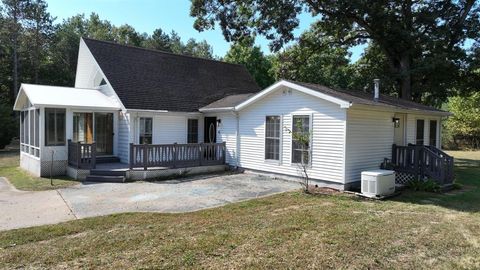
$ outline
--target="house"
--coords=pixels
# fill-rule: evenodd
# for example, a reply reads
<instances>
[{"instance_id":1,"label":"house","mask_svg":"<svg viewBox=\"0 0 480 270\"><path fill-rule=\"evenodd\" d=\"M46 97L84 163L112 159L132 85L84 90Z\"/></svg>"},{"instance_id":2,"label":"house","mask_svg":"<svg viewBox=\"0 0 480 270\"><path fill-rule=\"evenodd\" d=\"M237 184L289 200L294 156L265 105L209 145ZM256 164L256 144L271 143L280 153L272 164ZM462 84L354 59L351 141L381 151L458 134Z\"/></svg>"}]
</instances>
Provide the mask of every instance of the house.
<instances>
[{"instance_id":1,"label":"house","mask_svg":"<svg viewBox=\"0 0 480 270\"><path fill-rule=\"evenodd\" d=\"M210 167L226 164L235 167L296 177L302 153L308 157L310 177L318 183L346 189L359 183L361 171L378 168L386 158L391 159L399 172L418 176L418 170L446 174L444 167L449 167L446 154L441 151L441 120L450 114L438 109L384 95L333 89L319 85L282 80L265 89L261 90L243 66L83 38L80 43L75 88L22 84L14 107L21 115L21 167L38 176L69 174L74 177L83 178L90 174L91 179L117 175L97 168L100 162L116 163L116 168L123 168L122 177L140 179L160 176L170 169ZM308 148L303 150L288 131L300 128L293 123L301 123L301 132L311 134L311 142Z\"/></svg>"}]
</instances>

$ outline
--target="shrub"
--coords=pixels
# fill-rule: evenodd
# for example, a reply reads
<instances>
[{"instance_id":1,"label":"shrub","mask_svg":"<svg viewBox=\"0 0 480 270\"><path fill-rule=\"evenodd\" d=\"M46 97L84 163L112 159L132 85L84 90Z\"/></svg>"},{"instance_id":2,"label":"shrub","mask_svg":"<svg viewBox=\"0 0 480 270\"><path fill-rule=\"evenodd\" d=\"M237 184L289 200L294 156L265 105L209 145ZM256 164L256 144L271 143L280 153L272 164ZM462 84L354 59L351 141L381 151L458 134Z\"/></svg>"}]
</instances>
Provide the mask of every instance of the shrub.
<instances>
[{"instance_id":1,"label":"shrub","mask_svg":"<svg viewBox=\"0 0 480 270\"><path fill-rule=\"evenodd\" d=\"M416 191L433 192L440 192L441 190L441 188L439 184L433 180L431 179L427 179L429 180L414 180L409 182L408 185L409 188Z\"/></svg>"}]
</instances>

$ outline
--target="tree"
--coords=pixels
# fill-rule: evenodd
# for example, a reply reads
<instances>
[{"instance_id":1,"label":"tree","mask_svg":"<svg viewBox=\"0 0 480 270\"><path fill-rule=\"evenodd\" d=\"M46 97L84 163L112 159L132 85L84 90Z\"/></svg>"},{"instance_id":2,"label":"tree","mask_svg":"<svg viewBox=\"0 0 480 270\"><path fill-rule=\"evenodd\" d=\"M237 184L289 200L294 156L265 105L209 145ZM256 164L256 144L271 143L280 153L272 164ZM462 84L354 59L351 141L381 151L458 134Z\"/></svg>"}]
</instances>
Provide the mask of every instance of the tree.
<instances>
[{"instance_id":1,"label":"tree","mask_svg":"<svg viewBox=\"0 0 480 270\"><path fill-rule=\"evenodd\" d=\"M298 162L298 167L299 173L302 178L302 184L305 194L310 192L309 186L310 188L309 168L310 170L310 155L308 151L310 147L311 133L310 131L306 131L301 121L300 120L295 123L293 130L291 130L286 127L284 128L292 135L292 139L296 142L295 143L299 145L301 149L301 159L299 164Z\"/></svg>"},{"instance_id":2,"label":"tree","mask_svg":"<svg viewBox=\"0 0 480 270\"><path fill-rule=\"evenodd\" d=\"M262 35L271 41L271 48L275 51L294 39L293 31L299 24L298 15L306 10L318 19L311 28L318 40L328 44L351 47L369 41L379 48L386 59L390 70L395 76L399 97L420 100L424 92L445 99L444 90L454 85L463 66L466 54L462 44L468 39L478 39L480 35L480 5L473 0L457 1L429 1L394 0L372 1L330 0L307 0L287 1L265 0L238 1L233 0L192 0L191 16L195 17L194 27L200 31L212 29L218 22L227 41L238 41L250 36Z\"/></svg>"},{"instance_id":3,"label":"tree","mask_svg":"<svg viewBox=\"0 0 480 270\"><path fill-rule=\"evenodd\" d=\"M480 93L478 91L467 97L462 97L458 96L449 98L447 105L449 111L453 113L453 116L450 116L445 123L444 136L449 144L451 141L458 149L458 141L462 141L472 148L479 149L480 147Z\"/></svg>"},{"instance_id":4,"label":"tree","mask_svg":"<svg viewBox=\"0 0 480 270\"><path fill-rule=\"evenodd\" d=\"M241 64L247 69L261 88L265 88L273 83L275 79L273 77L271 73L272 64L270 60L264 55L259 46L253 46L253 41L248 43L236 43L231 46L229 51L226 54L223 60L229 63Z\"/></svg>"},{"instance_id":5,"label":"tree","mask_svg":"<svg viewBox=\"0 0 480 270\"><path fill-rule=\"evenodd\" d=\"M164 51L168 52L172 52L171 47L171 41L170 37L166 32L165 34L161 28L156 28L158 29L155 29L152 35L146 39L144 43L144 47L152 49Z\"/></svg>"},{"instance_id":6,"label":"tree","mask_svg":"<svg viewBox=\"0 0 480 270\"><path fill-rule=\"evenodd\" d=\"M353 71L349 64L349 53L346 47L334 47L319 43L313 35L311 31L307 31L301 35L299 42L287 48L283 51L276 54L274 60L273 70L277 79L287 79L305 82L320 84L331 87L348 88Z\"/></svg>"},{"instance_id":7,"label":"tree","mask_svg":"<svg viewBox=\"0 0 480 270\"><path fill-rule=\"evenodd\" d=\"M9 43L12 50L12 79L13 83L12 96L12 101L17 96L17 92L19 87L19 55L18 51L19 49L20 43L19 39L22 33L26 10L28 4L28 0L2 0L3 8L5 14L4 19L5 26L7 30L7 34L9 37Z\"/></svg>"},{"instance_id":8,"label":"tree","mask_svg":"<svg viewBox=\"0 0 480 270\"><path fill-rule=\"evenodd\" d=\"M30 51L33 71L33 82L39 83L39 74L40 66L44 57L45 57L46 47L48 45L53 33L53 23L54 19L47 10L48 4L43 0L35 0L35 1L28 3L26 7L26 38L25 42Z\"/></svg>"}]
</instances>

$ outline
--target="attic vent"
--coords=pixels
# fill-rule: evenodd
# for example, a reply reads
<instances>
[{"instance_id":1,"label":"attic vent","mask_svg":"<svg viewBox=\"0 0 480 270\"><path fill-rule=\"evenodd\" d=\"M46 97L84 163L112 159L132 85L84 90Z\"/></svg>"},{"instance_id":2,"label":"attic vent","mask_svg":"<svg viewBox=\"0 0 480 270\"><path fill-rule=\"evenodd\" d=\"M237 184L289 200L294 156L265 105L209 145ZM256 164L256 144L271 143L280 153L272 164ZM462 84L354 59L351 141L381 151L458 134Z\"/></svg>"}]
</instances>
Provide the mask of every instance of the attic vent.
<instances>
[{"instance_id":1,"label":"attic vent","mask_svg":"<svg viewBox=\"0 0 480 270\"><path fill-rule=\"evenodd\" d=\"M99 85L99 86L106 85L107 84L104 78L103 77Z\"/></svg>"}]
</instances>

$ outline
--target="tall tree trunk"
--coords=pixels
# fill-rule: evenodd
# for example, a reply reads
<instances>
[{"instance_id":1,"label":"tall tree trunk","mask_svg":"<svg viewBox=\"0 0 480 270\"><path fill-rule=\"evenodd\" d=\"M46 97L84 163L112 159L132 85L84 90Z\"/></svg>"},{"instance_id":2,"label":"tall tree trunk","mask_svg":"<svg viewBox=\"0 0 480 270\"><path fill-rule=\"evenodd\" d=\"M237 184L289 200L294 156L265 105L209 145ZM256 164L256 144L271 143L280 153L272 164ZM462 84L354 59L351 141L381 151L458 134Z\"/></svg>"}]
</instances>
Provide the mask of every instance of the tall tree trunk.
<instances>
[{"instance_id":1,"label":"tall tree trunk","mask_svg":"<svg viewBox=\"0 0 480 270\"><path fill-rule=\"evenodd\" d=\"M406 54L403 54L400 60L400 70L401 78L400 93L400 97L403 99L407 100L411 100L411 89L412 85L411 74L411 60L410 55Z\"/></svg>"},{"instance_id":2,"label":"tall tree trunk","mask_svg":"<svg viewBox=\"0 0 480 270\"><path fill-rule=\"evenodd\" d=\"M13 40L13 96L13 100L15 100L17 96L18 92L18 37L17 33L14 33Z\"/></svg>"}]
</instances>

